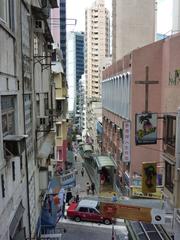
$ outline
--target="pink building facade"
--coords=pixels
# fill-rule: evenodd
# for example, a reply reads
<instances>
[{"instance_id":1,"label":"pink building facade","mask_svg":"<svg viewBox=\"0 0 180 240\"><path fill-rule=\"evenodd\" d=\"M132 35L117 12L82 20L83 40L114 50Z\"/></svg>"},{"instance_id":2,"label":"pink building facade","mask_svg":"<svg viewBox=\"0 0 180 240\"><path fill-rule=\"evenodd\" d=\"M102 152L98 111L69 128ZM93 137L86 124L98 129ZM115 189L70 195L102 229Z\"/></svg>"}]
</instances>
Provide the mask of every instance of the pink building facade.
<instances>
[{"instance_id":1,"label":"pink building facade","mask_svg":"<svg viewBox=\"0 0 180 240\"><path fill-rule=\"evenodd\" d=\"M172 161L175 153L175 147L174 143L168 143L167 137L169 115L176 116L177 108L180 104L180 77L178 69L180 69L180 54L179 50L180 42L180 35L176 35L135 50L123 58L112 65L103 72L102 92L103 112L103 143L102 152L112 154L118 165L117 185L128 185L133 184L133 180L135 176L141 176L142 166L142 162L157 162L158 169L159 183L161 182L161 177L164 176L164 181L169 178L166 173L170 168L165 161ZM147 65L149 69L148 81L159 81L155 84L149 84L148 105L148 111L152 113L157 113L157 144L136 145L135 138L135 125L136 121L135 117L137 113L141 113L145 111L145 84L139 84L139 81L145 81L146 76L145 71ZM167 183L167 195L171 196L173 193L171 183ZM124 128L127 122L130 124L130 130ZM126 137L128 143L126 147L125 143ZM175 123L171 122L172 129ZM170 155L172 157L166 157Z\"/></svg>"},{"instance_id":2,"label":"pink building facade","mask_svg":"<svg viewBox=\"0 0 180 240\"><path fill-rule=\"evenodd\" d=\"M59 8L53 8L55 9L51 9L51 31L54 41L54 42L59 44L59 48L60 46L60 12ZM59 6L59 2L58 0L58 4Z\"/></svg>"}]
</instances>

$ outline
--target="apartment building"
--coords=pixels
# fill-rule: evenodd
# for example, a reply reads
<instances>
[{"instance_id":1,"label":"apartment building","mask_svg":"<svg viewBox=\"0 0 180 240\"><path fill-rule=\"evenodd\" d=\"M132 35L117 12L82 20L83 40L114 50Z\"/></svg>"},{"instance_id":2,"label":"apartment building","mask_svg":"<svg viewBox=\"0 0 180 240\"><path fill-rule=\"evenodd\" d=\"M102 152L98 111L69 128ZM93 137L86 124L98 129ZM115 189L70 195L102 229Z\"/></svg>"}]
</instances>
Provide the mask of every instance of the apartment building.
<instances>
[{"instance_id":1,"label":"apartment building","mask_svg":"<svg viewBox=\"0 0 180 240\"><path fill-rule=\"evenodd\" d=\"M180 31L180 2L177 0L173 0L173 8L172 10L173 14L172 25L172 29L174 33L176 33Z\"/></svg>"},{"instance_id":2,"label":"apartment building","mask_svg":"<svg viewBox=\"0 0 180 240\"><path fill-rule=\"evenodd\" d=\"M79 124L80 106L80 80L81 76L84 72L84 33L82 32L68 32L67 37L67 66L66 68L68 85L69 103L69 112L73 114L74 120L75 125L79 128Z\"/></svg>"},{"instance_id":3,"label":"apartment building","mask_svg":"<svg viewBox=\"0 0 180 240\"><path fill-rule=\"evenodd\" d=\"M85 136L86 135L85 131L86 133L86 84L85 86L86 82L85 75L84 73L81 77L81 78L79 82L79 110L80 114L79 125L80 130L82 134L82 136Z\"/></svg>"},{"instance_id":4,"label":"apartment building","mask_svg":"<svg viewBox=\"0 0 180 240\"><path fill-rule=\"evenodd\" d=\"M66 79L64 72L62 61L63 58L62 53L58 46L58 44L54 44L53 48L54 48L53 54L52 57L52 70L55 87L54 96L55 94L55 103L53 107L52 115L54 116L53 119L55 120L56 124L55 150L55 154L54 159L51 160L54 166L54 169L56 173L60 172L65 169L66 169L67 163L67 126L68 118L67 120L68 103L67 99L68 95L68 87Z\"/></svg>"},{"instance_id":5,"label":"apartment building","mask_svg":"<svg viewBox=\"0 0 180 240\"><path fill-rule=\"evenodd\" d=\"M109 33L110 35L109 28L109 11L105 7L104 0L96 0L90 9L86 9L85 16L85 73L87 77L86 81L87 93L87 99L95 98L99 98L100 94L99 83L100 79L99 78L99 67L104 59L104 58L109 56L109 48L110 38Z\"/></svg>"},{"instance_id":6,"label":"apartment building","mask_svg":"<svg viewBox=\"0 0 180 240\"><path fill-rule=\"evenodd\" d=\"M94 141L93 136L91 136L91 131L96 132L96 122L93 122L90 127L90 120L92 121L93 117L91 114L96 111L93 110L92 107L98 108L101 100L101 75L102 67L105 61L105 58L109 58L110 44L110 18L108 9L105 6L104 0L96 0L91 8L85 10L85 65L86 87L86 133L90 142ZM89 129L93 126L93 130Z\"/></svg>"},{"instance_id":7,"label":"apartment building","mask_svg":"<svg viewBox=\"0 0 180 240\"><path fill-rule=\"evenodd\" d=\"M132 0L126 0L128 1L120 0L112 0L112 50L113 62L117 61L134 49L141 47L154 42L155 36L155 14L156 6L155 0L138 0L140 1Z\"/></svg>"},{"instance_id":8,"label":"apartment building","mask_svg":"<svg viewBox=\"0 0 180 240\"><path fill-rule=\"evenodd\" d=\"M54 137L49 135L52 128L52 124L47 113L51 105L51 87L50 89L51 73L50 69L51 63L51 44L53 41L47 19L50 17L49 13L50 7L57 7L57 1L35 2L31 5L30 1L19 1L3 1L1 6L0 15L0 40L1 44L0 69L0 75L1 83L0 90L1 128L0 132L1 138L1 165L0 169L1 173L1 196L0 239L21 239L35 237L37 225L41 210L41 203L40 199L42 188L42 181L40 181L42 174L42 169L46 168L46 172L48 175L47 162L50 154L53 154L52 148ZM45 145L47 150L44 151Z\"/></svg>"}]
</instances>

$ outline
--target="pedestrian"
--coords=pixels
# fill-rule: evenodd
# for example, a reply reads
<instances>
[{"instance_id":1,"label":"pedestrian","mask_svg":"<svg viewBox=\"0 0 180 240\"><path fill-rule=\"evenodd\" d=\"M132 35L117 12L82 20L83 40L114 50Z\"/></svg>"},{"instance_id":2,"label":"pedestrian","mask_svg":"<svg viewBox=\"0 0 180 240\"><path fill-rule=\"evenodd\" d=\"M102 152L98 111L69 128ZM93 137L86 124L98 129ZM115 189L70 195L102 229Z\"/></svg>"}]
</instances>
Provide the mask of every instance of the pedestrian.
<instances>
[{"instance_id":1,"label":"pedestrian","mask_svg":"<svg viewBox=\"0 0 180 240\"><path fill-rule=\"evenodd\" d=\"M68 189L67 193L66 194L66 202L69 206L71 200L72 200L73 197L71 189Z\"/></svg>"},{"instance_id":2,"label":"pedestrian","mask_svg":"<svg viewBox=\"0 0 180 240\"><path fill-rule=\"evenodd\" d=\"M77 153L76 152L74 157L76 162L77 160Z\"/></svg>"},{"instance_id":3,"label":"pedestrian","mask_svg":"<svg viewBox=\"0 0 180 240\"><path fill-rule=\"evenodd\" d=\"M77 194L75 200L77 204L79 201L79 194Z\"/></svg>"},{"instance_id":4,"label":"pedestrian","mask_svg":"<svg viewBox=\"0 0 180 240\"><path fill-rule=\"evenodd\" d=\"M84 168L82 167L81 172L82 178L84 175Z\"/></svg>"},{"instance_id":5,"label":"pedestrian","mask_svg":"<svg viewBox=\"0 0 180 240\"><path fill-rule=\"evenodd\" d=\"M93 181L91 184L91 190L93 195L94 195L95 189L95 185Z\"/></svg>"},{"instance_id":6,"label":"pedestrian","mask_svg":"<svg viewBox=\"0 0 180 240\"><path fill-rule=\"evenodd\" d=\"M117 202L117 197L115 193L114 193L112 197L112 202Z\"/></svg>"},{"instance_id":7,"label":"pedestrian","mask_svg":"<svg viewBox=\"0 0 180 240\"><path fill-rule=\"evenodd\" d=\"M90 187L90 185L88 181L86 184L86 189L87 195L89 195Z\"/></svg>"}]
</instances>

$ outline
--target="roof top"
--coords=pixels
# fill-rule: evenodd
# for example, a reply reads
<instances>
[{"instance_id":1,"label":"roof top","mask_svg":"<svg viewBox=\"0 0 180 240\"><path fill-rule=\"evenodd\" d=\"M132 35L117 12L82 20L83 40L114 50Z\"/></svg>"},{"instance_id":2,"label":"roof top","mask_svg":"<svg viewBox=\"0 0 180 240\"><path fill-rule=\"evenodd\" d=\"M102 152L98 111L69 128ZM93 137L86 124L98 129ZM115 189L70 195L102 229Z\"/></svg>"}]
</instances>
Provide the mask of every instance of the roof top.
<instances>
[{"instance_id":1,"label":"roof top","mask_svg":"<svg viewBox=\"0 0 180 240\"><path fill-rule=\"evenodd\" d=\"M88 144L86 144L82 145L82 146L84 153L85 151L89 151L93 152L92 146Z\"/></svg>"},{"instance_id":2,"label":"roof top","mask_svg":"<svg viewBox=\"0 0 180 240\"><path fill-rule=\"evenodd\" d=\"M86 199L82 200L81 200L78 205L80 207L89 207L96 208L98 203L99 202L95 200L91 200Z\"/></svg>"},{"instance_id":3,"label":"roof top","mask_svg":"<svg viewBox=\"0 0 180 240\"><path fill-rule=\"evenodd\" d=\"M20 135L22 136L16 135L5 135L7 136L3 137L3 140L6 141L20 141L24 139L25 137L26 139L26 135Z\"/></svg>"}]
</instances>

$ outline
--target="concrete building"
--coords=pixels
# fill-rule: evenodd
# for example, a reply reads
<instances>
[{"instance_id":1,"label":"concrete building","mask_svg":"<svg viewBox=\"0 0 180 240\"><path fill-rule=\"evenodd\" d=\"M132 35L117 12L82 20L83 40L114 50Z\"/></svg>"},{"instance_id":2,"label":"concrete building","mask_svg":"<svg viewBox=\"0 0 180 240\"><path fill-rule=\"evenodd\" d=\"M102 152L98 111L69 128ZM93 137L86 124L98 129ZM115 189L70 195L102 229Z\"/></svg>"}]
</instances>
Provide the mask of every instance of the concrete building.
<instances>
[{"instance_id":1,"label":"concrete building","mask_svg":"<svg viewBox=\"0 0 180 240\"><path fill-rule=\"evenodd\" d=\"M163 218L166 224L165 227L171 234L175 234L175 239L179 239L179 235L180 227L177 219L179 219L179 202L176 200L179 199L179 172L178 168L179 164L178 145L178 127L176 131L177 109L180 104L179 91L179 72L180 56L177 50L180 43L180 35L178 34L146 46L135 50L123 58L112 65L103 72L103 90L102 94L103 102L103 151L112 155L118 164L118 168L117 185L124 185L129 186L134 184L136 177L142 175L142 162L157 162L157 172L159 180L159 184L164 182L164 196L167 214ZM149 113L157 113L157 142L153 145L137 145L136 134L137 113L145 112L146 101L145 86L138 81L145 80L145 69L147 65L149 68L149 81L156 80L156 84L149 85L148 110ZM163 181L159 178L163 176ZM176 224L172 224L174 220ZM173 213L175 208L175 214Z\"/></svg>"},{"instance_id":2,"label":"concrete building","mask_svg":"<svg viewBox=\"0 0 180 240\"><path fill-rule=\"evenodd\" d=\"M57 1L46 1L46 4L37 2L24 1L17 0L8 2L3 0L0 12L0 40L1 44L0 69L0 112L1 116L0 121L0 126L1 146L0 153L1 164L0 171L1 177L0 224L0 239L18 239L33 238L35 236L41 211L40 195L44 191L43 184L47 187L47 183L42 176L42 169L46 169L46 176L48 176L47 160L51 154L54 138L51 134L52 123L46 114L51 105L51 73L50 69L51 59L51 44L53 41L47 20L49 17L50 7L57 7ZM43 150L46 145L46 151Z\"/></svg>"},{"instance_id":3,"label":"concrete building","mask_svg":"<svg viewBox=\"0 0 180 240\"><path fill-rule=\"evenodd\" d=\"M134 49L141 47L153 42L155 38L155 0L138 0L140 1L133 0L126 0L128 1L120 0L112 0L112 48L113 62L117 61Z\"/></svg>"},{"instance_id":4,"label":"concrete building","mask_svg":"<svg viewBox=\"0 0 180 240\"><path fill-rule=\"evenodd\" d=\"M59 44L57 45L61 48L63 56L63 66L65 74L66 72L66 0L57 0L58 5L59 7L51 10L51 31L55 42Z\"/></svg>"},{"instance_id":5,"label":"concrete building","mask_svg":"<svg viewBox=\"0 0 180 240\"><path fill-rule=\"evenodd\" d=\"M86 135L86 84L85 86L86 82L85 75L84 73L81 77L80 81L79 82L79 113L80 111L79 127L83 137L84 136Z\"/></svg>"},{"instance_id":6,"label":"concrete building","mask_svg":"<svg viewBox=\"0 0 180 240\"><path fill-rule=\"evenodd\" d=\"M94 120L94 115L93 117L94 110L99 108L101 93L101 76L102 66L104 66L105 60L109 57L110 45L110 26L109 21L110 23L109 12L105 6L104 0L96 0L90 9L86 9L85 16L85 64L86 86L86 128L87 126L86 132L90 142L96 142L96 140L92 137L98 134L94 134L91 137L91 133L96 131L96 124L94 121L91 125L88 121L91 119L91 121ZM92 107L96 108L93 110ZM93 129L89 128L93 127Z\"/></svg>"},{"instance_id":7,"label":"concrete building","mask_svg":"<svg viewBox=\"0 0 180 240\"><path fill-rule=\"evenodd\" d=\"M82 32L69 32L67 35L67 68L66 66L67 72L68 89L69 101L68 110L73 114L75 123L78 128L79 124L79 113L80 115L79 107L80 101L79 103L80 94L79 96L80 90L80 80L81 76L84 72L84 33Z\"/></svg>"},{"instance_id":8,"label":"concrete building","mask_svg":"<svg viewBox=\"0 0 180 240\"><path fill-rule=\"evenodd\" d=\"M63 55L63 62L64 72L66 75L66 0L59 0L59 4L60 16L60 45Z\"/></svg>"},{"instance_id":9,"label":"concrete building","mask_svg":"<svg viewBox=\"0 0 180 240\"><path fill-rule=\"evenodd\" d=\"M68 119L67 121L68 103L67 99L68 93L67 88L67 83L63 68L62 61L63 57L61 52L57 44L53 45L54 52L53 50L52 61L52 70L55 87L55 93L54 91L55 99L55 104L53 107L53 111L52 113L56 122L56 127L55 148L55 155L54 159L51 160L53 164L54 168L54 172L53 170L52 173L56 172L60 172L62 170L66 169L67 159L67 125Z\"/></svg>"},{"instance_id":10,"label":"concrete building","mask_svg":"<svg viewBox=\"0 0 180 240\"><path fill-rule=\"evenodd\" d=\"M180 2L177 0L173 0L173 7L172 14L173 12L172 26L172 30L175 34L176 33L180 31Z\"/></svg>"},{"instance_id":11,"label":"concrete building","mask_svg":"<svg viewBox=\"0 0 180 240\"><path fill-rule=\"evenodd\" d=\"M86 9L85 16L85 72L86 76L87 98L89 99L94 98L98 99L100 95L99 72L99 67L104 59L104 58L109 56L109 44L110 40L109 31L109 11L105 7L104 0L96 0L90 9Z\"/></svg>"}]
</instances>

